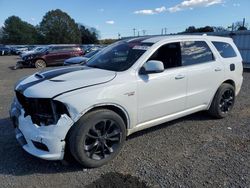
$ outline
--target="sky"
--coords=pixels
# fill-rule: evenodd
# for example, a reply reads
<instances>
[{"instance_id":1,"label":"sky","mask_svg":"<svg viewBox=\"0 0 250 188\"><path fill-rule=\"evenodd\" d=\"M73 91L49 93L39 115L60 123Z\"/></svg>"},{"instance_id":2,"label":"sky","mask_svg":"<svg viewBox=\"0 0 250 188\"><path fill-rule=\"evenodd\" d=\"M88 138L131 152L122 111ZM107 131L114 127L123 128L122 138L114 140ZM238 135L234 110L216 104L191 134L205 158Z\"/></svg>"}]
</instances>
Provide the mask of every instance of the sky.
<instances>
[{"instance_id":1,"label":"sky","mask_svg":"<svg viewBox=\"0 0 250 188\"><path fill-rule=\"evenodd\" d=\"M150 35L161 34L163 27L165 33L165 27L167 33L174 33L183 31L189 26L202 27L207 25L214 26L220 26L227 27L234 22L240 21L244 18L246 18L246 22L250 24L250 0L104 0L93 0L89 1L85 0L31 0L0 0L0 26L3 26L6 18L13 15L18 16L23 20L28 22L33 25L36 25L40 23L45 13L51 10L60 9L70 15L75 21L75 22L83 24L89 27L94 27L99 30L101 39L110 38L117 38L119 33L121 37L133 36L135 31L136 35L141 35L145 34Z\"/></svg>"}]
</instances>

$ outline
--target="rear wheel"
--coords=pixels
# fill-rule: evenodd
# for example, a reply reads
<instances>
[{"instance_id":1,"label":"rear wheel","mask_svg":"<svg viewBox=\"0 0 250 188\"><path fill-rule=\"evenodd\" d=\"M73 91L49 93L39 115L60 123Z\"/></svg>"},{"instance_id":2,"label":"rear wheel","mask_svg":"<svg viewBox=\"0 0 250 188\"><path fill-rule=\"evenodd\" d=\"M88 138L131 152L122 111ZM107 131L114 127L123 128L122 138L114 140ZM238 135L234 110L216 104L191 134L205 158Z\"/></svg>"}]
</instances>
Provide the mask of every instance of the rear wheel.
<instances>
[{"instance_id":1,"label":"rear wheel","mask_svg":"<svg viewBox=\"0 0 250 188\"><path fill-rule=\"evenodd\" d=\"M110 110L103 109L91 112L82 117L75 125L70 133L69 138L69 143L70 151L77 161L86 167L92 168L101 166L112 160L119 152L125 140L126 136L126 132L125 125L122 119L119 115L114 112Z\"/></svg>"},{"instance_id":2,"label":"rear wheel","mask_svg":"<svg viewBox=\"0 0 250 188\"><path fill-rule=\"evenodd\" d=\"M35 64L34 64L36 68L41 69L46 67L46 62L44 61L45 60L39 59L35 61Z\"/></svg>"},{"instance_id":3,"label":"rear wheel","mask_svg":"<svg viewBox=\"0 0 250 188\"><path fill-rule=\"evenodd\" d=\"M217 118L223 118L227 116L232 109L234 105L235 97L235 89L232 85L225 83L223 83L220 87L216 93L216 94L209 109L209 113L213 116Z\"/></svg>"}]
</instances>

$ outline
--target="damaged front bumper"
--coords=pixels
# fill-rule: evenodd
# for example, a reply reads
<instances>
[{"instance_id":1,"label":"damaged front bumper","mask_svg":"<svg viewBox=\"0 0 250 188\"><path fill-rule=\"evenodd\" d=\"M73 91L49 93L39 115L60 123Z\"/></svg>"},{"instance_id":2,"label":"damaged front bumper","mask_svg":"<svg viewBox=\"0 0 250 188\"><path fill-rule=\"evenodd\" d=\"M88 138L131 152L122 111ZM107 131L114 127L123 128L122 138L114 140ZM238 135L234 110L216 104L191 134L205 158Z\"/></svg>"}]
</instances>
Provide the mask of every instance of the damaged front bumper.
<instances>
[{"instance_id":1,"label":"damaged front bumper","mask_svg":"<svg viewBox=\"0 0 250 188\"><path fill-rule=\"evenodd\" d=\"M44 125L40 126L33 123L31 118L29 115L25 117L24 114L25 113L20 104L15 99L11 106L10 114L10 118L12 119L16 134L16 138L24 150L33 155L40 158L48 160L62 160L64 156L65 144L65 138L70 128L74 123L72 119L66 114L62 114L56 124L44 126Z\"/></svg>"}]
</instances>

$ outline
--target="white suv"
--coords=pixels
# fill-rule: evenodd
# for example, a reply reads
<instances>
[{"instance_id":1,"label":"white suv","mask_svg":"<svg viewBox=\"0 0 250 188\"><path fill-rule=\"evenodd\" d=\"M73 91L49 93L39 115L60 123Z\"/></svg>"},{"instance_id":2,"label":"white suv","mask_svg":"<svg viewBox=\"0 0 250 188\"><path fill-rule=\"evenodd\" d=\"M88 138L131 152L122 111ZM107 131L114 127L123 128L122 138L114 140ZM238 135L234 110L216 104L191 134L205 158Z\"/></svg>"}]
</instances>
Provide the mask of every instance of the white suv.
<instances>
[{"instance_id":1,"label":"white suv","mask_svg":"<svg viewBox=\"0 0 250 188\"><path fill-rule=\"evenodd\" d=\"M239 93L243 79L242 58L233 41L229 38L206 36L184 36L178 35L161 37L141 38L120 41L113 44L101 51L87 62L85 66L68 67L37 73L18 82L15 88L16 96L10 110L10 115L16 131L16 137L24 150L37 157L49 160L62 160L66 151L70 152L76 160L86 167L98 167L109 161L118 154L127 136L137 131L144 129L199 111L206 110L216 118L222 118L228 115L234 106L235 96Z\"/></svg>"}]
</instances>

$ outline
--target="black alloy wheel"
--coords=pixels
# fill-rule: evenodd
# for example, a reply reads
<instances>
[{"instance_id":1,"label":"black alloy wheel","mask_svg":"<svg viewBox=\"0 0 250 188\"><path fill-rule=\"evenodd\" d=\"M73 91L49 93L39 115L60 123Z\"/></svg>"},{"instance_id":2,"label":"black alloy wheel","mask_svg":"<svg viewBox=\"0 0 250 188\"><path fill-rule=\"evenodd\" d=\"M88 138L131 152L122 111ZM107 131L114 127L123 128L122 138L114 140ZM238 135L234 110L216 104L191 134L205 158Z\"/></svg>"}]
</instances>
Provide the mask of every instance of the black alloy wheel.
<instances>
[{"instance_id":1,"label":"black alloy wheel","mask_svg":"<svg viewBox=\"0 0 250 188\"><path fill-rule=\"evenodd\" d=\"M122 137L121 133L123 132L121 130L113 120L105 119L104 119L95 124L90 128L85 140L84 145L84 150L89 158L93 159L94 160L100 160L108 157L117 149Z\"/></svg>"},{"instance_id":2,"label":"black alloy wheel","mask_svg":"<svg viewBox=\"0 0 250 188\"><path fill-rule=\"evenodd\" d=\"M228 83L223 83L218 89L215 95L208 111L213 117L218 118L222 118L226 117L233 108L235 100L235 90L234 86Z\"/></svg>"},{"instance_id":3,"label":"black alloy wheel","mask_svg":"<svg viewBox=\"0 0 250 188\"><path fill-rule=\"evenodd\" d=\"M232 89L228 88L229 89L225 90L221 97L220 103L219 106L222 113L227 113L231 110L234 103L235 96L234 95L234 91Z\"/></svg>"},{"instance_id":4,"label":"black alloy wheel","mask_svg":"<svg viewBox=\"0 0 250 188\"><path fill-rule=\"evenodd\" d=\"M111 110L105 109L97 109L86 114L81 118L78 121L71 129L69 133L69 148L70 152L77 161L84 166L89 168L93 168L101 166L107 163L113 159L117 155L121 149L126 138L126 126L123 119L115 112Z\"/></svg>"}]
</instances>

